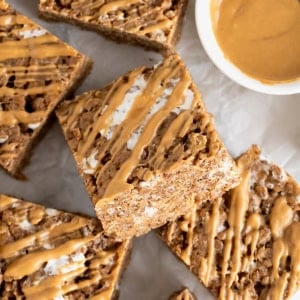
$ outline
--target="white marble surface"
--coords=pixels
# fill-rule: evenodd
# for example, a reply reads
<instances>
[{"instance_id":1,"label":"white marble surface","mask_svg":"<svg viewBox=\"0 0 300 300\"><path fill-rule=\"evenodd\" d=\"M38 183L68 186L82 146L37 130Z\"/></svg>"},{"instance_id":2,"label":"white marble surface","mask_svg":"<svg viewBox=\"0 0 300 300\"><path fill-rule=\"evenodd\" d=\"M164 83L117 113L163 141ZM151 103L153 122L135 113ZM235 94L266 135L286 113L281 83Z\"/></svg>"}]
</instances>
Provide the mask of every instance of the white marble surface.
<instances>
[{"instance_id":1,"label":"white marble surface","mask_svg":"<svg viewBox=\"0 0 300 300\"><path fill-rule=\"evenodd\" d=\"M209 111L215 115L216 125L225 143L232 155L237 156L254 142L260 145L265 156L282 166L300 182L300 95L288 96L268 96L250 91L239 86L226 77L212 64L203 50L197 36L194 20L194 1L190 0L181 39L177 48L190 70L196 83L202 92ZM0 192L22 197L51 207L94 215L93 209L81 180L77 173L73 159L67 147L58 124L54 122L45 137L35 149L31 163L25 170L29 181L23 182L12 179L0 170ZM154 234L150 233L142 238L136 239L131 261L121 283L120 300L159 300L167 299L170 293L186 285L201 299L213 299L190 272L174 257ZM82 30L74 26L61 23L49 23L38 18L37 10L38 0L7 0L21 12L35 20L67 42L91 57L95 61L93 70L78 92L101 87L123 73L135 67L156 62L160 59L160 55L135 47L111 42L92 32ZM298 294L294 299L300 299Z\"/></svg>"}]
</instances>

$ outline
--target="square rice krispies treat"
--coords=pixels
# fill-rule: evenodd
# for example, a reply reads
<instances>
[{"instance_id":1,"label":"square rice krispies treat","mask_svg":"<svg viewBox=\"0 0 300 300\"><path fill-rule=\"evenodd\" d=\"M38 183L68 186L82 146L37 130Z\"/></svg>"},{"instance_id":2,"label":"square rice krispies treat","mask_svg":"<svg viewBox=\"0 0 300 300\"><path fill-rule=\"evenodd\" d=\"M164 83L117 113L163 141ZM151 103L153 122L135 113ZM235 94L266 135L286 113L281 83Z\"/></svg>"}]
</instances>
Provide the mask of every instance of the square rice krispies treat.
<instances>
[{"instance_id":1,"label":"square rice krispies treat","mask_svg":"<svg viewBox=\"0 0 300 300\"><path fill-rule=\"evenodd\" d=\"M194 201L194 196L200 193L202 198L221 196L224 191L236 185L239 180L235 164L217 134L211 115L206 111L200 95L187 69L177 55L171 55L161 63L153 67L142 67L134 70L116 80L105 88L85 93L72 101L64 101L56 112L68 143L74 155L79 171L83 178L88 192L95 206L97 215L108 233L114 233L123 238L134 235L141 235L189 211Z\"/></svg>"}]
</instances>

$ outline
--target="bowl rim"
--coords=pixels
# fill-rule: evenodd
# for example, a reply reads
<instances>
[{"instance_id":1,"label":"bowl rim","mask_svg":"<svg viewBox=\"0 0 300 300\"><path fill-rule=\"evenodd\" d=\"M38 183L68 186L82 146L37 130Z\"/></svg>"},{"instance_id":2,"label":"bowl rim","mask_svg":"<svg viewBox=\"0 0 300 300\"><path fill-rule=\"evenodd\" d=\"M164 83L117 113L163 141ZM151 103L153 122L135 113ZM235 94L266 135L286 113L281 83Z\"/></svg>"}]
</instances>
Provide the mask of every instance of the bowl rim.
<instances>
[{"instance_id":1,"label":"bowl rim","mask_svg":"<svg viewBox=\"0 0 300 300\"><path fill-rule=\"evenodd\" d=\"M209 57L218 68L222 72L228 77L242 86L257 92L273 95L288 95L300 93L300 78L295 80L295 81L271 84L266 84L249 76L241 71L237 67L224 57L224 55L215 37L213 30L210 12L210 4L212 0L196 0L195 7L195 19L197 32L204 49Z\"/></svg>"}]
</instances>

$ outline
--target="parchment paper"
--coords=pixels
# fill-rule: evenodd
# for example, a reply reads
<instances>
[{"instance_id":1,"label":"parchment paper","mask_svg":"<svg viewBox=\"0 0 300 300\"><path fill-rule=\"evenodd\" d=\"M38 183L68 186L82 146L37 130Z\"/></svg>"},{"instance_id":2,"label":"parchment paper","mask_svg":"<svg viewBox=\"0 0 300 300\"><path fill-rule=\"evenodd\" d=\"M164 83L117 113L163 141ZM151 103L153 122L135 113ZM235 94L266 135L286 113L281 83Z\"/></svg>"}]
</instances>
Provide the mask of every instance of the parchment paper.
<instances>
[{"instance_id":1,"label":"parchment paper","mask_svg":"<svg viewBox=\"0 0 300 300\"><path fill-rule=\"evenodd\" d=\"M256 93L239 86L223 75L212 63L204 52L197 35L194 19L194 1L190 0L181 39L177 47L179 53L183 58L202 93L208 110L215 115L216 126L226 145L233 156L239 155L253 143L260 145L266 157L282 166L300 182L300 95L288 96L269 96ZM44 138L34 150L31 162L25 170L29 181L23 182L12 179L0 170L0 192L20 197L55 208L84 213L94 217L94 212L82 182L76 170L74 162L56 120ZM152 233L136 239L131 261L121 283L120 300L165 300L172 292L186 286L190 288L199 299L213 299L184 265L176 259L162 242ZM160 55L136 47L112 42L95 33L79 29L78 27L60 23L50 23L38 18L37 8L38 0L7 0L19 11L30 17L67 42L93 59L94 67L91 74L77 92L78 93L91 89L100 88L128 70L144 64L152 65L160 60ZM294 299L300 299L299 293Z\"/></svg>"}]
</instances>

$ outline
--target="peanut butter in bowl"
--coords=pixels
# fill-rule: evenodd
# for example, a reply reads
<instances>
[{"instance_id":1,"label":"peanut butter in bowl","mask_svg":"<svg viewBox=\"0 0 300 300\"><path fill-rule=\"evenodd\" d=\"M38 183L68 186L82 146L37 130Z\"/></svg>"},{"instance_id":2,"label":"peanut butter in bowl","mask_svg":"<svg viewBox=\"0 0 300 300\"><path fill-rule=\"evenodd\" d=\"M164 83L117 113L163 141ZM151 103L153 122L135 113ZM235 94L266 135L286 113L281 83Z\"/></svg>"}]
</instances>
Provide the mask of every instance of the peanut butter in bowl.
<instances>
[{"instance_id":1,"label":"peanut butter in bowl","mask_svg":"<svg viewBox=\"0 0 300 300\"><path fill-rule=\"evenodd\" d=\"M211 0L210 7L211 18L214 35L226 59L247 75L265 84L272 84L296 81L300 78L300 0Z\"/></svg>"}]
</instances>

